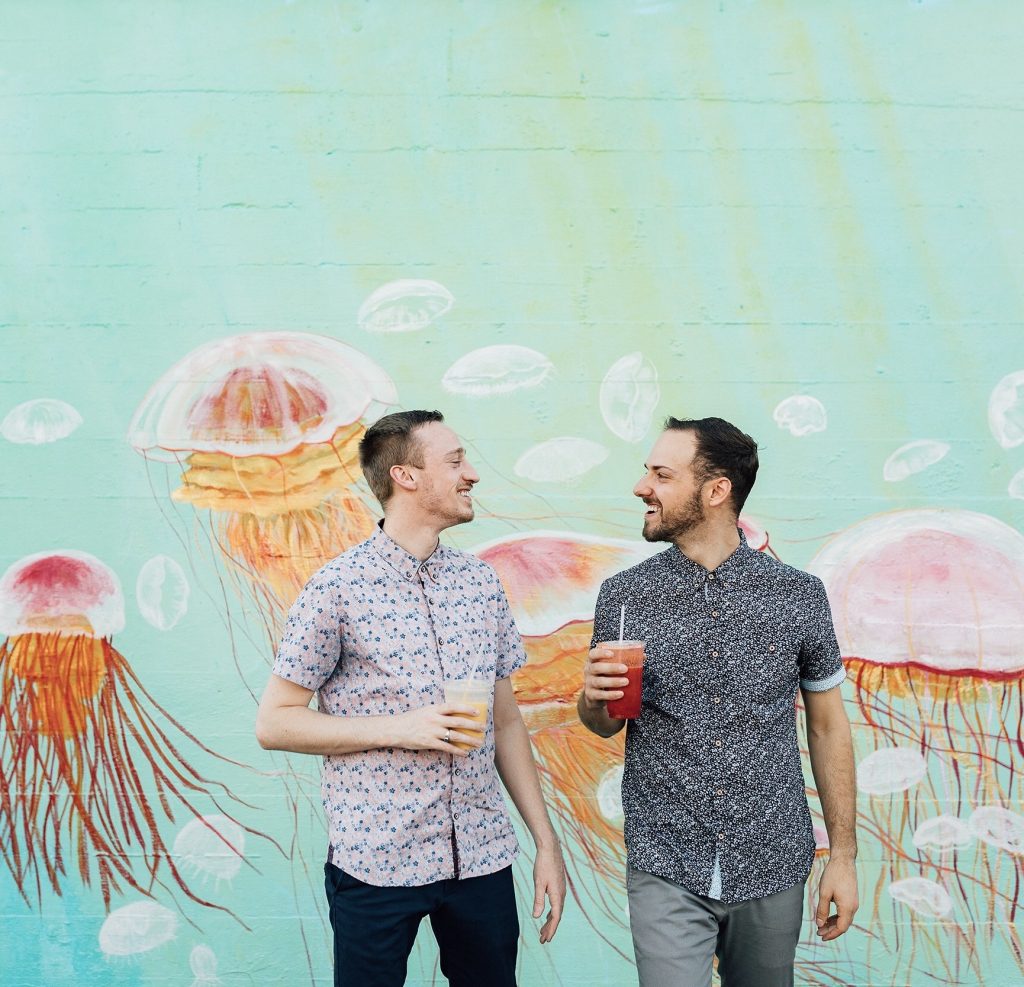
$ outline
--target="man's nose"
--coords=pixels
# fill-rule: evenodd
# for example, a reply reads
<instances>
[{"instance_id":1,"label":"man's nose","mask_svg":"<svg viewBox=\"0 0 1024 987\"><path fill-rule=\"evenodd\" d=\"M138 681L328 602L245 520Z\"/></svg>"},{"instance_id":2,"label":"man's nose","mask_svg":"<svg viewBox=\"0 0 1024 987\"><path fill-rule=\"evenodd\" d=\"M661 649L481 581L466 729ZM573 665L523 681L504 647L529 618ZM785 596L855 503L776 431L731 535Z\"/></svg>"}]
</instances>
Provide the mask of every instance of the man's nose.
<instances>
[{"instance_id":1,"label":"man's nose","mask_svg":"<svg viewBox=\"0 0 1024 987\"><path fill-rule=\"evenodd\" d=\"M464 462L462 475L464 480L469 483L478 483L480 478L476 471L468 461Z\"/></svg>"},{"instance_id":2,"label":"man's nose","mask_svg":"<svg viewBox=\"0 0 1024 987\"><path fill-rule=\"evenodd\" d=\"M636 483L632 492L634 496L641 498L648 496L653 492L650 484L645 477Z\"/></svg>"}]
</instances>

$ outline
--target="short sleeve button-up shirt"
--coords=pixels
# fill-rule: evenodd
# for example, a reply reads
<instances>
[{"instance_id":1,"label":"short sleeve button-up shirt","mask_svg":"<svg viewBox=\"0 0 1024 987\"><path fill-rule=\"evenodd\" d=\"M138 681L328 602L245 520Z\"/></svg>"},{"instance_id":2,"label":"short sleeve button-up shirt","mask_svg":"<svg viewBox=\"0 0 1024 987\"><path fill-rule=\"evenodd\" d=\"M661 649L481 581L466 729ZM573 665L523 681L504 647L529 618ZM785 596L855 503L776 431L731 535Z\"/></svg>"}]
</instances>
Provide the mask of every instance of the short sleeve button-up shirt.
<instances>
[{"instance_id":1,"label":"short sleeve button-up shirt","mask_svg":"<svg viewBox=\"0 0 1024 987\"><path fill-rule=\"evenodd\" d=\"M641 716L628 722L622 790L627 854L631 867L669 879L695 893L734 902L767 896L806 880L816 849L805 789L796 728L795 701L798 688L821 692L838 686L846 678L823 584L815 577L749 548L741 531L739 548L711 573L673 547L607 580L601 587L595 615L594 642L618 638L621 607L626 606L625 637L646 642Z\"/></svg>"},{"instance_id":2,"label":"short sleeve button-up shirt","mask_svg":"<svg viewBox=\"0 0 1024 987\"><path fill-rule=\"evenodd\" d=\"M497 575L484 561L441 545L423 563L404 550L379 527L370 538L331 561L312 577L291 609L273 670L276 675L318 692L319 709L334 716L388 716L444 701L443 682L473 675L497 679L508 678L527 658ZM484 746L462 758L432 750L379 749L324 757L321 790L330 828L330 861L361 881L378 886L416 886L454 877L466 878L491 874L510 864L519 850L495 772L493 720L489 710Z\"/></svg>"}]
</instances>

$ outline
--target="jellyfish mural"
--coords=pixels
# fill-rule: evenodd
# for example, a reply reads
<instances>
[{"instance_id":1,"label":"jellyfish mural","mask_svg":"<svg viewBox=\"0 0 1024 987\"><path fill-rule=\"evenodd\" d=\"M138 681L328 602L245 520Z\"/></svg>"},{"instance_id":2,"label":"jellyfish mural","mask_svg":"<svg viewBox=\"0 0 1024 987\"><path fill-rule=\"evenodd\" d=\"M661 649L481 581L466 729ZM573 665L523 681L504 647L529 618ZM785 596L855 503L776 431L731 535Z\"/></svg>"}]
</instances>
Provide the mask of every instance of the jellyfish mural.
<instances>
[{"instance_id":1,"label":"jellyfish mural","mask_svg":"<svg viewBox=\"0 0 1024 987\"><path fill-rule=\"evenodd\" d=\"M172 822L176 811L199 817L198 801L218 803L217 792L240 805L225 787L202 776L183 756L184 744L226 762L190 734L146 691L111 639L124 625L123 595L116 575L95 557L82 552L64 551L29 556L14 564L0 580L0 631L7 636L0 653L0 853L26 903L41 902L46 887L60 895L73 865L86 887L96 878L107 907L113 894L129 889L150 896L155 885L165 886L163 872L193 901L218 908L193 892L164 841L159 824L161 816ZM221 840L224 853L235 852L227 840ZM232 817L235 828L254 833Z\"/></svg>"},{"instance_id":2,"label":"jellyfish mural","mask_svg":"<svg viewBox=\"0 0 1024 987\"><path fill-rule=\"evenodd\" d=\"M274 640L283 615L310 576L327 561L370 534L375 517L364 501L356 449L366 426L397 401L394 384L380 367L354 348L331 338L302 333L270 332L232 336L200 347L167 371L146 394L131 423L127 440L147 459L178 463L185 467L173 500L211 511L211 539L226 560L228 570L250 590Z\"/></svg>"},{"instance_id":3,"label":"jellyfish mural","mask_svg":"<svg viewBox=\"0 0 1024 987\"><path fill-rule=\"evenodd\" d=\"M527 651L529 662L513 676L514 692L533 741L546 797L563 836L571 889L596 930L621 952L620 944L606 937L624 926L624 911L616 890L622 887L625 864L622 830L621 782L624 734L605 741L582 727L575 708L592 635L593 608L601 581L663 550L666 546L551 530L504 537L476 547L473 551L496 569L503 583ZM768 536L759 525L744 518L742 525L752 547L767 548Z\"/></svg>"},{"instance_id":4,"label":"jellyfish mural","mask_svg":"<svg viewBox=\"0 0 1024 987\"><path fill-rule=\"evenodd\" d=\"M1022 707L1021 681L1024 674L1024 535L987 515L957 510L917 510L882 514L856 525L828 543L810 565L826 585L844 658L856 695L854 733L858 762L862 838L888 866L865 896L875 910L861 921L879 931L872 945L898 955L894 976L925 968L954 982L967 972L978 977L1000 949L1024 973L1024 954L1015 922L1020 901L1020 855L1024 846L998 837L984 822L1000 813L998 827L1004 834L1013 829L1011 806L1019 805Z\"/></svg>"}]
</instances>

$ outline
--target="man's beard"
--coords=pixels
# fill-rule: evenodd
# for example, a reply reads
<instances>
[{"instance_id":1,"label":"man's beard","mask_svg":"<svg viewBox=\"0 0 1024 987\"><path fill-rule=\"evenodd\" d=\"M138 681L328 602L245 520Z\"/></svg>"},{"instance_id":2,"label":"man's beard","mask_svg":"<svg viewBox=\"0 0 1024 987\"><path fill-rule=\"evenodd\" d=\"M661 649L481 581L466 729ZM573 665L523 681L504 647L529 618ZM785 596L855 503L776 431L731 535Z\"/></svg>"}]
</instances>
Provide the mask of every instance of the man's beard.
<instances>
[{"instance_id":1,"label":"man's beard","mask_svg":"<svg viewBox=\"0 0 1024 987\"><path fill-rule=\"evenodd\" d=\"M706 518L701 498L701 494L698 489L690 499L673 513L666 513L661 506L660 520L652 524L644 523L643 538L649 542L672 542L681 535L703 523ZM654 519L660 515L650 515Z\"/></svg>"}]
</instances>

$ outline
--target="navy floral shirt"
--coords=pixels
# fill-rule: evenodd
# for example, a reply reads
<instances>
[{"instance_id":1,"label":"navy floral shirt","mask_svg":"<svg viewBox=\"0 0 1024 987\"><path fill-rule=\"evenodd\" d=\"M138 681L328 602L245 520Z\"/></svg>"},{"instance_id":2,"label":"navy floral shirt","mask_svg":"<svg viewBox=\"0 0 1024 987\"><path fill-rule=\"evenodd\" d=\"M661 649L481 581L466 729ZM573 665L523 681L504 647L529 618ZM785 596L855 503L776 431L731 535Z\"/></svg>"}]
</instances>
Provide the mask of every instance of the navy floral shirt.
<instances>
[{"instance_id":1,"label":"navy floral shirt","mask_svg":"<svg viewBox=\"0 0 1024 987\"><path fill-rule=\"evenodd\" d=\"M767 896L805 881L816 851L800 758L795 711L797 688L819 692L838 687L845 676L824 587L817 578L751 549L740 531L741 544L731 556L710 573L673 547L603 582L595 609L594 642L618 638L621 606L626 605L625 638L646 641L642 714L627 725L622 795L628 863L632 868L670 879L695 893L732 903Z\"/></svg>"},{"instance_id":2,"label":"navy floral shirt","mask_svg":"<svg viewBox=\"0 0 1024 987\"><path fill-rule=\"evenodd\" d=\"M505 679L526 662L526 656L498 576L486 562L442 545L423 563L404 550L378 527L371 537L330 562L312 577L291 609L273 670L279 676L318 693L319 709L335 716L385 716L444 702L444 681L469 676ZM380 749L324 757L322 795L330 826L330 861L357 879L376 886L417 886L449 878L485 876L511 864L519 850L495 771L493 717L489 710L484 746L461 758L433 750Z\"/></svg>"}]
</instances>

